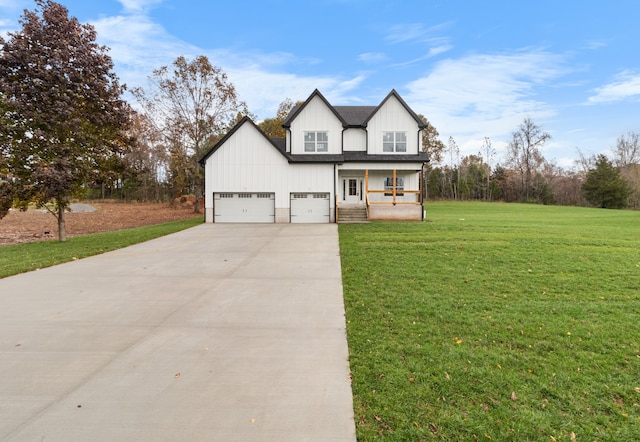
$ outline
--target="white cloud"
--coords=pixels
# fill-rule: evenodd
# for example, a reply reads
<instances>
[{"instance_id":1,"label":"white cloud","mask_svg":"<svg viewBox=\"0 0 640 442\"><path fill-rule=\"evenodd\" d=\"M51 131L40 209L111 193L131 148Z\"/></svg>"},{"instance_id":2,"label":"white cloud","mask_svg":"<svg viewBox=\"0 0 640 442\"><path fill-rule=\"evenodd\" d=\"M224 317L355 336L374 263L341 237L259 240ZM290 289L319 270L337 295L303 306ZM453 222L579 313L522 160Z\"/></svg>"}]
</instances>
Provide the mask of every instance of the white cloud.
<instances>
[{"instance_id":1,"label":"white cloud","mask_svg":"<svg viewBox=\"0 0 640 442\"><path fill-rule=\"evenodd\" d=\"M372 64L379 63L386 61L388 58L386 54L382 53L363 53L358 56L358 60L368 64Z\"/></svg>"},{"instance_id":2,"label":"white cloud","mask_svg":"<svg viewBox=\"0 0 640 442\"><path fill-rule=\"evenodd\" d=\"M118 0L122 5L125 12L140 12L148 10L151 7L162 2L162 0Z\"/></svg>"},{"instance_id":3,"label":"white cloud","mask_svg":"<svg viewBox=\"0 0 640 442\"><path fill-rule=\"evenodd\" d=\"M116 71L123 82L131 86L143 86L146 82L146 78L155 69L172 62L179 55L191 56L193 54L199 54L197 48L173 37L166 33L165 29L142 15L123 16L104 17L91 23L96 29L100 43L104 44L110 48L110 55L116 65Z\"/></svg>"},{"instance_id":4,"label":"white cloud","mask_svg":"<svg viewBox=\"0 0 640 442\"><path fill-rule=\"evenodd\" d=\"M106 17L91 23L96 28L100 42L111 48L109 53L115 64L115 70L123 83L130 87L147 87L147 79L154 69L171 64L181 54L189 60L199 55L206 55L212 64L219 67L226 73L238 92L240 99L246 101L250 111L261 119L275 116L279 104L286 98L294 100L305 100L316 87L329 99L341 97L358 86L365 79L364 75L358 75L353 78L343 78L328 76L303 76L287 73L287 67L293 64L314 65L318 60L306 58L297 58L292 54L284 52L262 53L254 51L241 52L223 49L207 49L194 46L172 36L161 26L143 14Z\"/></svg>"},{"instance_id":5,"label":"white cloud","mask_svg":"<svg viewBox=\"0 0 640 442\"><path fill-rule=\"evenodd\" d=\"M612 82L601 87L595 89L596 94L588 98L588 103L592 104L617 102L632 98L640 98L640 74L629 71L624 71L616 76L616 79Z\"/></svg>"},{"instance_id":6,"label":"white cloud","mask_svg":"<svg viewBox=\"0 0 640 442\"><path fill-rule=\"evenodd\" d=\"M563 60L561 56L538 50L508 54L486 55L473 55L458 59L450 59L437 63L432 71L426 76L408 84L409 94L405 97L414 110L425 115L439 131L443 140L453 135L464 154L476 153L485 136L495 137L494 144L498 147L500 139L508 141L508 137L527 115L535 120L549 118L556 112L545 102L536 97L536 88L564 74Z\"/></svg>"},{"instance_id":7,"label":"white cloud","mask_svg":"<svg viewBox=\"0 0 640 442\"><path fill-rule=\"evenodd\" d=\"M443 30L451 24L449 23L444 23L434 26L426 28L422 23L414 23L412 24L399 24L391 26L385 39L392 44L404 43L409 41L428 42L432 42L435 40L441 39L441 37L431 37L435 32Z\"/></svg>"},{"instance_id":8,"label":"white cloud","mask_svg":"<svg viewBox=\"0 0 640 442\"><path fill-rule=\"evenodd\" d=\"M240 97L248 103L250 111L257 115L259 119L274 117L276 113L278 105L287 98L297 101L307 99L314 89L318 88L331 104L347 104L357 98L348 97L348 93L358 87L365 77L360 75L350 79L345 79L329 76L300 76L288 73L267 71L260 66L255 66L249 69L243 67L223 66L223 70L228 73L229 77L234 84Z\"/></svg>"},{"instance_id":9,"label":"white cloud","mask_svg":"<svg viewBox=\"0 0 640 442\"><path fill-rule=\"evenodd\" d=\"M450 42L448 37L437 36L433 35L449 26L448 22L428 28L426 28L421 24L403 24L391 26L390 30L385 39L392 44L398 44L402 43L413 42L426 45L429 48L425 55L416 58L408 61L394 64L394 66L406 66L430 58L448 51L453 47Z\"/></svg>"}]
</instances>

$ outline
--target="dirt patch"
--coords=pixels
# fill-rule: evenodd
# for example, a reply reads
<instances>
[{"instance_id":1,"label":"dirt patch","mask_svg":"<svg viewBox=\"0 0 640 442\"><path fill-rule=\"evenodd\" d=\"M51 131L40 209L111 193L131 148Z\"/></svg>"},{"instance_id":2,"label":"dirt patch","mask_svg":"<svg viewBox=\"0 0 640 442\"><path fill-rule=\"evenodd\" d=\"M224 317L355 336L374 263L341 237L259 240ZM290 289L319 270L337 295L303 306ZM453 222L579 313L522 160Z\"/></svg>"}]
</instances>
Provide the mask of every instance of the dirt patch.
<instances>
[{"instance_id":1,"label":"dirt patch","mask_svg":"<svg viewBox=\"0 0 640 442\"><path fill-rule=\"evenodd\" d=\"M86 201L82 203L97 209L93 212L87 211L72 212L65 215L67 236L72 236L144 226L192 218L201 215L194 214L192 205L187 204L125 203L106 200L102 201ZM55 217L46 211L32 209L25 212L11 210L8 215L0 220L0 245L38 241L48 239L57 239L57 221Z\"/></svg>"}]
</instances>

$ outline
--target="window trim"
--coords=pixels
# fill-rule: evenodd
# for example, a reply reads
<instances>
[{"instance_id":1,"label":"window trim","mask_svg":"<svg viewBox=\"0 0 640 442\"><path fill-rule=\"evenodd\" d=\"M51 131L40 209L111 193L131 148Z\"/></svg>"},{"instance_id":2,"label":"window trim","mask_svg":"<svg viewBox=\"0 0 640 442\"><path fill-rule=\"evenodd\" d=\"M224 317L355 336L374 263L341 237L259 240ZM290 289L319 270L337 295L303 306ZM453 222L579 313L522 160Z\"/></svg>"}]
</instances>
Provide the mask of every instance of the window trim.
<instances>
[{"instance_id":1,"label":"window trim","mask_svg":"<svg viewBox=\"0 0 640 442\"><path fill-rule=\"evenodd\" d=\"M304 153L328 153L329 142L328 131L303 131L303 140L304 145L303 147ZM324 140L319 140L319 134L324 134ZM307 137L313 133L313 140L308 140ZM324 145L324 149L319 149L320 144ZM307 148L307 146L312 144L312 150Z\"/></svg>"},{"instance_id":2,"label":"window trim","mask_svg":"<svg viewBox=\"0 0 640 442\"><path fill-rule=\"evenodd\" d=\"M383 153L407 153L407 131L383 131L382 136L382 149ZM386 149L384 145L391 145L391 150ZM392 135L392 140L387 140L388 135ZM399 135L401 135L403 139L399 140ZM399 146L403 146L402 150L399 149Z\"/></svg>"},{"instance_id":3,"label":"window trim","mask_svg":"<svg viewBox=\"0 0 640 442\"><path fill-rule=\"evenodd\" d=\"M393 184L389 184L393 182L393 177L385 177L383 183L385 192L384 196L393 196ZM404 196L404 176L396 176L396 196Z\"/></svg>"}]
</instances>

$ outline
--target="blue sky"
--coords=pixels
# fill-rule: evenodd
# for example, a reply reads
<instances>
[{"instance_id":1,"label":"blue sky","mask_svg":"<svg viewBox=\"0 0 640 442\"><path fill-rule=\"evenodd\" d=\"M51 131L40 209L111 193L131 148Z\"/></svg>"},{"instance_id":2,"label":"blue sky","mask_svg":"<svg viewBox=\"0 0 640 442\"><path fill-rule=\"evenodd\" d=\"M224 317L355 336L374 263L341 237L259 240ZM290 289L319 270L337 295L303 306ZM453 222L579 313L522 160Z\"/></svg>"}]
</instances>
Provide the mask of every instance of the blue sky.
<instances>
[{"instance_id":1,"label":"blue sky","mask_svg":"<svg viewBox=\"0 0 640 442\"><path fill-rule=\"evenodd\" d=\"M571 168L578 148L587 155L608 151L622 134L640 130L640 30L640 3L633 0L561 0L528 2L509 0L409 0L405 1L317 0L313 2L276 0L225 2L202 0L60 0L74 17L97 28L99 42L110 47L117 75L130 87L143 86L153 69L170 64L179 54L191 58L203 54L225 71L252 112L261 119L274 116L279 103L286 99L305 100L316 87L335 105L376 105L394 88L415 111L426 116L439 131L444 143L452 135L464 155L477 153L485 137L490 137L501 161L511 134L527 115L553 136L542 152L546 159ZM18 20L24 8L34 9L33 0L0 0L0 33L19 29Z\"/></svg>"}]
</instances>

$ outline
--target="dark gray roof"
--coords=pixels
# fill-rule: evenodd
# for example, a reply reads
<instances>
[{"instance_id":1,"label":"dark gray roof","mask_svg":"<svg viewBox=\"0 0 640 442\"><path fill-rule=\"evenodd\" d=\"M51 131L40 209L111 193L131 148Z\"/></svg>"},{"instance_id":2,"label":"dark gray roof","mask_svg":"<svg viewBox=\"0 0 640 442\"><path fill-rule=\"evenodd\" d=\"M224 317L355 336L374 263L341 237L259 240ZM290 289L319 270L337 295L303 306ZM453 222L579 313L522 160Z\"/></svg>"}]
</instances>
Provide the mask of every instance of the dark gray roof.
<instances>
[{"instance_id":1,"label":"dark gray roof","mask_svg":"<svg viewBox=\"0 0 640 442\"><path fill-rule=\"evenodd\" d=\"M342 117L349 127L364 127L366 122L370 116L377 108L376 106L334 106L334 108L338 113Z\"/></svg>"},{"instance_id":2,"label":"dark gray roof","mask_svg":"<svg viewBox=\"0 0 640 442\"><path fill-rule=\"evenodd\" d=\"M422 152L417 155L387 154L383 155L368 155L367 152L345 152L342 154L292 154L285 152L284 148L280 151L287 159L291 163L333 163L362 162L366 163L385 162L414 163L421 164L429 161L426 153Z\"/></svg>"},{"instance_id":3,"label":"dark gray roof","mask_svg":"<svg viewBox=\"0 0 640 442\"><path fill-rule=\"evenodd\" d=\"M378 106L334 106L330 104L317 88L305 101L305 102L292 108L282 124L283 128L289 128L292 122L314 97L319 97L342 123L343 127L361 127L366 128L369 121L373 116L386 102L392 96L396 98L416 122L420 128L424 128L425 124L411 108L406 103L394 89L390 92Z\"/></svg>"},{"instance_id":4,"label":"dark gray roof","mask_svg":"<svg viewBox=\"0 0 640 442\"><path fill-rule=\"evenodd\" d=\"M286 140L282 138L269 138L249 117L244 117L241 121L210 149L199 162L204 165L207 158L211 155L221 146L245 123L250 123L291 163L333 163L356 162L389 162L422 163L429 161L428 156L423 151L416 155L397 154L371 155L361 151L355 152L346 151L341 154L293 154L286 152ZM424 128L425 124L407 105L394 89L387 96L379 106L332 106L320 92L316 89L304 103L294 106L283 123L283 127L287 128L305 106L316 96L322 100L340 121L344 127L359 127L366 128L368 122L372 117L385 103L392 96L396 97L403 106L415 120L420 128Z\"/></svg>"}]
</instances>

